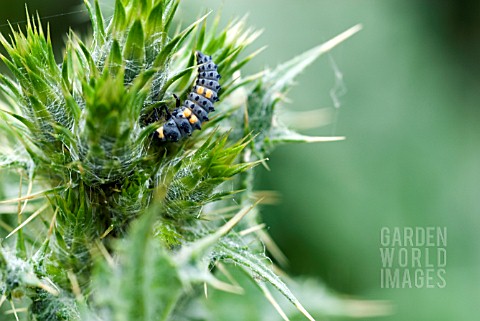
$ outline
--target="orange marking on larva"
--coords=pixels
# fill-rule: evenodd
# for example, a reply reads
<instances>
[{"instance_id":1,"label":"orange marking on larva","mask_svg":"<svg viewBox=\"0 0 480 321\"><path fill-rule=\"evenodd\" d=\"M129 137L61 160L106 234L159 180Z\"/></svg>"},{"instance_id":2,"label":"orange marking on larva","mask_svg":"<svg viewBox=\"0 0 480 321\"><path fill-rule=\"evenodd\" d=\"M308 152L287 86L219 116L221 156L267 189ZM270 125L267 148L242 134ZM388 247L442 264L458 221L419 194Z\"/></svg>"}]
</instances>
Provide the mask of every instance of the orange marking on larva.
<instances>
[{"instance_id":1,"label":"orange marking on larva","mask_svg":"<svg viewBox=\"0 0 480 321\"><path fill-rule=\"evenodd\" d=\"M160 139L163 139L164 137L163 126L159 127L156 131L158 134Z\"/></svg>"},{"instance_id":2,"label":"orange marking on larva","mask_svg":"<svg viewBox=\"0 0 480 321\"><path fill-rule=\"evenodd\" d=\"M208 89L207 88L205 95L205 97L209 99L211 98L213 94L212 90Z\"/></svg>"},{"instance_id":3,"label":"orange marking on larva","mask_svg":"<svg viewBox=\"0 0 480 321\"><path fill-rule=\"evenodd\" d=\"M204 91L205 93L205 88L201 86L198 86L197 89L197 94L202 95L203 95Z\"/></svg>"},{"instance_id":4,"label":"orange marking on larva","mask_svg":"<svg viewBox=\"0 0 480 321\"><path fill-rule=\"evenodd\" d=\"M183 112L184 117L188 118L192 115L192 111L188 108L185 108Z\"/></svg>"},{"instance_id":5,"label":"orange marking on larva","mask_svg":"<svg viewBox=\"0 0 480 321\"><path fill-rule=\"evenodd\" d=\"M198 120L198 118L194 115L192 114L189 120L189 121L191 124L195 124Z\"/></svg>"}]
</instances>

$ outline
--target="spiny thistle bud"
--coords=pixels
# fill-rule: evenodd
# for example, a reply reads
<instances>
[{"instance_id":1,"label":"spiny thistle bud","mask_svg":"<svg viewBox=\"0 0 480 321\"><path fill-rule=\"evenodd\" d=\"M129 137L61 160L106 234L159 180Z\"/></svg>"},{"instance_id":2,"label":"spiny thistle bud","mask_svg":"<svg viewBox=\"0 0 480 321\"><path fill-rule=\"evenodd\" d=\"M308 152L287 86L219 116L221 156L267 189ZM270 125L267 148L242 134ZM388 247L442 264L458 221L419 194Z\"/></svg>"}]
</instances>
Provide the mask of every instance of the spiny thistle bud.
<instances>
[{"instance_id":1,"label":"spiny thistle bud","mask_svg":"<svg viewBox=\"0 0 480 321\"><path fill-rule=\"evenodd\" d=\"M8 233L0 248L0 303L10 300L16 317L15 301L28 309L31 320L143 320L218 319L214 316L184 315L185 309L193 311L199 295L195 289L202 286L238 293L243 289L229 275L233 265L245 271L286 320L285 314L269 291L266 284L272 285L309 319L313 319L282 280L273 272L264 253L265 232L258 233L262 227L252 198L254 166L265 161L272 148L280 143L338 140L342 137L308 137L295 133L276 121L277 106L297 75L322 54L359 30L358 26L271 71L244 77L240 71L259 51L242 58L245 50L260 34L245 27L245 19L233 22L221 31L216 19L212 27L207 24L207 14L184 29L175 28L174 17L180 0L116 0L113 17L106 22L97 1L85 4L91 19L93 34L89 42L84 42L73 32L69 33L62 61L56 62L48 33L43 30L40 18L28 18L25 32L12 30L11 38L0 36L0 41L7 53L2 59L13 76L0 75L0 87L8 102L1 110L0 167L16 174L1 182L9 200L1 201L2 210L17 215L17 220L0 218ZM14 177L20 177L19 195L15 198L9 191L16 190Z\"/></svg>"}]
</instances>

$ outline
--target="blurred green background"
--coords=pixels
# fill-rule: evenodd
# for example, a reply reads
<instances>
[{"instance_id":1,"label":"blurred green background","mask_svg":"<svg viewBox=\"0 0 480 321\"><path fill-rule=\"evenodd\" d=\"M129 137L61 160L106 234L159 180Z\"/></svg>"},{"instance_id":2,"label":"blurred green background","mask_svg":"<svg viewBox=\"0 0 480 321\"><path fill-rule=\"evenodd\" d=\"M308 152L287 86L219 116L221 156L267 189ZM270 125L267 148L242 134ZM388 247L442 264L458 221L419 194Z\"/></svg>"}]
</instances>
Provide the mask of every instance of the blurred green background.
<instances>
[{"instance_id":1,"label":"blurred green background","mask_svg":"<svg viewBox=\"0 0 480 321\"><path fill-rule=\"evenodd\" d=\"M363 23L364 30L322 58L303 74L289 96L288 109L299 111L326 108L331 118L331 125L301 132L313 135L345 135L347 141L310 145L281 146L271 156L269 163L271 171L260 169L259 189L274 190L281 194L281 204L263 208L264 217L274 238L290 260L289 274L320 277L329 287L341 293L367 299L392 300L396 314L375 320L478 320L480 293L480 166L479 132L480 102L480 2L473 0L454 1L350 0L331 1L280 0L202 1L184 0L180 13L186 24L199 14L199 6L221 11L225 22L232 18L249 14L249 24L265 31L255 46L268 45L268 49L252 62L245 70L253 73L267 66L272 67L332 37L357 23ZM392 227L417 226L447 226L448 232L446 289L381 289L380 284L380 229L384 226ZM28 1L30 13L36 10L49 21L60 53L62 40L69 27L87 30L87 18L80 1L43 1ZM2 4L1 16L2 32L8 31L5 23L25 20L22 2ZM113 9L110 1L100 1L106 12ZM341 104L334 107L336 98Z\"/></svg>"}]
</instances>

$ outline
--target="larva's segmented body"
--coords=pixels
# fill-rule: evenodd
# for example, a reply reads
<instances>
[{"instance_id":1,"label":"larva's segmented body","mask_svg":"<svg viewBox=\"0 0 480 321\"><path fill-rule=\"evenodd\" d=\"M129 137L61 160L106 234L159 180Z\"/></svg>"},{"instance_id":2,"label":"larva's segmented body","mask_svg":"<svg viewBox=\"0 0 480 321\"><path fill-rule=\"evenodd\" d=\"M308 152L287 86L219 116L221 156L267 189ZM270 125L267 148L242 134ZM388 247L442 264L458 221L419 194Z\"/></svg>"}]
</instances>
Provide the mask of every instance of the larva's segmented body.
<instances>
[{"instance_id":1,"label":"larva's segmented body","mask_svg":"<svg viewBox=\"0 0 480 321\"><path fill-rule=\"evenodd\" d=\"M217 70L217 66L212 60L211 56L207 56L197 50L196 57L198 68L198 74L196 82L183 104L174 109L171 114L168 113L166 119L167 121L155 131L155 135L162 141L174 142L178 141L182 138L190 135L196 129L200 130L202 122L209 121L208 114L214 110L214 104L218 100L218 93L221 88L219 82L220 76Z\"/></svg>"}]
</instances>

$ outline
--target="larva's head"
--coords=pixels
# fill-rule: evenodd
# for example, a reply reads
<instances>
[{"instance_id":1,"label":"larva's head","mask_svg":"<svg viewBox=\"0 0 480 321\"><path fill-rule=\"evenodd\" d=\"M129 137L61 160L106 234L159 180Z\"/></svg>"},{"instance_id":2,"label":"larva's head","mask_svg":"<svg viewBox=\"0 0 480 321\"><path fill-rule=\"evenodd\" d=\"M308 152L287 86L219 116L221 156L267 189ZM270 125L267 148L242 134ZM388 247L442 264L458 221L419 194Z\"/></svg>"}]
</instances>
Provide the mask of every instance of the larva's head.
<instances>
[{"instance_id":1,"label":"larva's head","mask_svg":"<svg viewBox=\"0 0 480 321\"><path fill-rule=\"evenodd\" d=\"M212 60L211 56L208 56L204 54L199 51L196 51L197 64L204 64Z\"/></svg>"}]
</instances>

